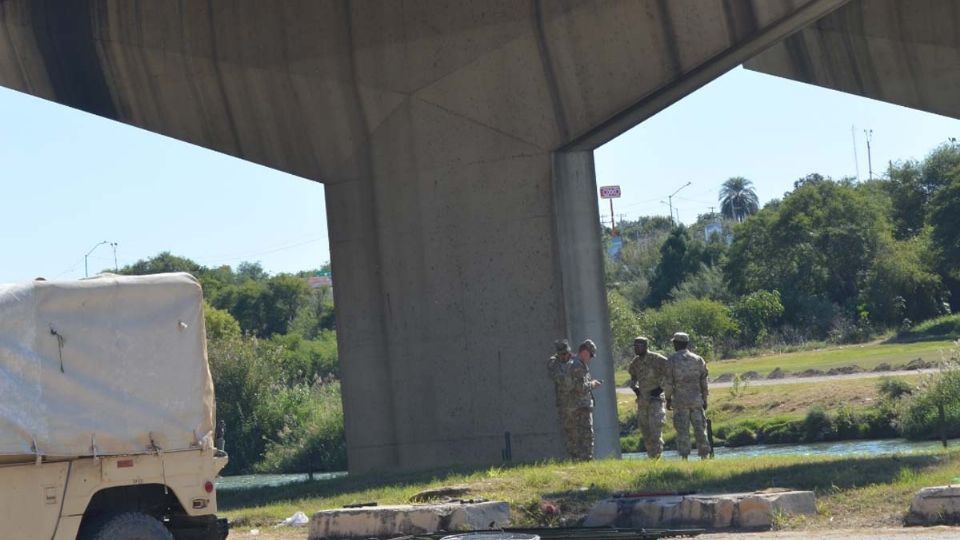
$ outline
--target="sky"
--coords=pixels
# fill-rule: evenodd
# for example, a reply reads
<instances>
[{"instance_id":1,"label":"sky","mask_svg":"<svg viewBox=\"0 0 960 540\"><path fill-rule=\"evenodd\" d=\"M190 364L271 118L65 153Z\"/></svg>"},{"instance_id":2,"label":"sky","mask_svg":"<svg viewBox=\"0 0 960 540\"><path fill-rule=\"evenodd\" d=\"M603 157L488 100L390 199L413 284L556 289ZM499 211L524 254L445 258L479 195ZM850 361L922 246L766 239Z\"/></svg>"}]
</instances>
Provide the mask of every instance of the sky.
<instances>
[{"instance_id":1,"label":"sky","mask_svg":"<svg viewBox=\"0 0 960 540\"><path fill-rule=\"evenodd\" d=\"M119 267L167 250L208 266L233 265L243 261L259 261L269 273L288 272L317 268L329 259L323 185L12 91L0 88L0 283L28 280L40 276L55 280L84 277L84 255L96 246L88 260L90 274L114 267L113 249L100 241L115 242ZM642 215L667 215L666 196L690 181L672 200L682 222L690 223L715 205L720 184L733 175L753 180L762 203L782 196L797 178L815 171L836 178L857 175L851 126L856 126L860 178L867 179L867 155L863 129L873 129L872 148L874 175L881 174L889 160L920 158L950 137L960 137L960 121L781 79L737 68L597 150L596 161L598 185L621 184L623 197L615 202L615 213L632 219ZM609 219L609 206L603 200L600 217Z\"/></svg>"}]
</instances>

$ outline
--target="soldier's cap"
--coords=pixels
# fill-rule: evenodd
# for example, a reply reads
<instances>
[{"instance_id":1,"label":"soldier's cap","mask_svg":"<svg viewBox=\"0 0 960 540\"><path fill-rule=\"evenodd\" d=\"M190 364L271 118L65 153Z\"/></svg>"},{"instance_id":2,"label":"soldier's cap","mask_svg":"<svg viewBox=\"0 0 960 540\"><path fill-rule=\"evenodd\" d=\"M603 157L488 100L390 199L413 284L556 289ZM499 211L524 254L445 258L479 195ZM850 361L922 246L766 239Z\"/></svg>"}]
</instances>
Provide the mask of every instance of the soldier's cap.
<instances>
[{"instance_id":1,"label":"soldier's cap","mask_svg":"<svg viewBox=\"0 0 960 540\"><path fill-rule=\"evenodd\" d=\"M595 355L597 351L597 347L593 341L588 339L580 343L579 350L587 350L592 354L590 355Z\"/></svg>"},{"instance_id":2,"label":"soldier's cap","mask_svg":"<svg viewBox=\"0 0 960 540\"><path fill-rule=\"evenodd\" d=\"M561 353L567 353L571 352L571 349L569 343L566 339L556 340L555 344L556 352Z\"/></svg>"},{"instance_id":3,"label":"soldier's cap","mask_svg":"<svg viewBox=\"0 0 960 540\"><path fill-rule=\"evenodd\" d=\"M633 341L635 344L640 343L647 344L649 341L647 337L641 336L636 336Z\"/></svg>"},{"instance_id":4,"label":"soldier's cap","mask_svg":"<svg viewBox=\"0 0 960 540\"><path fill-rule=\"evenodd\" d=\"M673 335L672 340L673 342L677 342L686 343L690 341L689 334L682 332L678 332Z\"/></svg>"}]
</instances>

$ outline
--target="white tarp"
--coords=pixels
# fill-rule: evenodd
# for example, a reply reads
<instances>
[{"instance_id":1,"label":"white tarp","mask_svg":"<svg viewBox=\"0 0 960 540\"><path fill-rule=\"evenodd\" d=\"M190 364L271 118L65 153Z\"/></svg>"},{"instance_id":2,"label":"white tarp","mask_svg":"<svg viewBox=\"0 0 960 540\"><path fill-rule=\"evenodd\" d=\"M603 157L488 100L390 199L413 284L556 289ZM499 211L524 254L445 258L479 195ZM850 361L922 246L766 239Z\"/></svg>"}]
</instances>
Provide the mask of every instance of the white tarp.
<instances>
[{"instance_id":1,"label":"white tarp","mask_svg":"<svg viewBox=\"0 0 960 540\"><path fill-rule=\"evenodd\" d=\"M64 282L36 281L24 284L0 285L0 456L20 455L75 456L145 453L154 451L154 445L165 451L211 446L214 417L213 384L207 363L201 287L189 274L165 274L149 276L103 276L88 280Z\"/></svg>"}]
</instances>

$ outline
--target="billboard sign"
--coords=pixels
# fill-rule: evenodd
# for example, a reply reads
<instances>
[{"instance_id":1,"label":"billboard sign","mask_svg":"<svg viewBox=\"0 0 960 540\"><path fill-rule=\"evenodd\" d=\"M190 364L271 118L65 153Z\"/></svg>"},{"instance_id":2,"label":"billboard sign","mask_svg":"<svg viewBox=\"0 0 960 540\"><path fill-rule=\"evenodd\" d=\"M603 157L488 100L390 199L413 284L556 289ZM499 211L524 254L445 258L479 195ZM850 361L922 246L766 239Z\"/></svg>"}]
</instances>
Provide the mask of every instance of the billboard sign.
<instances>
[{"instance_id":1,"label":"billboard sign","mask_svg":"<svg viewBox=\"0 0 960 540\"><path fill-rule=\"evenodd\" d=\"M603 199L621 198L621 189L619 185L612 185L610 186L604 186L600 187L600 197Z\"/></svg>"}]
</instances>

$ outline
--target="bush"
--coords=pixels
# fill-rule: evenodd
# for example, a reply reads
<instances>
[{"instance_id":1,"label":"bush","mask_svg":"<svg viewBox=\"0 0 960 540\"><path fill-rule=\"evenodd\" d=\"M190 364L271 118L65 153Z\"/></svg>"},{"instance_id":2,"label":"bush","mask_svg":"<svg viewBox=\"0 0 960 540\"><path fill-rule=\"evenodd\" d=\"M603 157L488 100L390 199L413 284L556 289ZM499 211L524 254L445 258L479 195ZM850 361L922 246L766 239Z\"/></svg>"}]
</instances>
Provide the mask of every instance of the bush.
<instances>
[{"instance_id":1,"label":"bush","mask_svg":"<svg viewBox=\"0 0 960 540\"><path fill-rule=\"evenodd\" d=\"M707 357L712 357L718 349L725 350L740 331L728 308L722 304L708 300L687 299L665 304L658 310L647 310L641 316L641 325L656 343L666 345L675 332L682 331L690 333L692 349Z\"/></svg>"},{"instance_id":2,"label":"bush","mask_svg":"<svg viewBox=\"0 0 960 540\"><path fill-rule=\"evenodd\" d=\"M897 400L904 396L912 394L914 389L912 385L902 379L884 378L877 384L877 388L881 396L890 400Z\"/></svg>"},{"instance_id":3,"label":"bush","mask_svg":"<svg viewBox=\"0 0 960 540\"><path fill-rule=\"evenodd\" d=\"M241 336L230 336L208 340L208 356L216 390L217 419L224 422L226 450L231 457L225 474L247 473L265 467L277 472L290 472L282 467L292 467L314 471L336 469L343 463L338 446L343 437L342 408L339 402L339 384L326 384L321 387L302 381L302 373L293 371L284 347L273 341ZM269 463L260 465L269 449L271 455ZM290 450L280 450L281 445L288 445Z\"/></svg>"},{"instance_id":4,"label":"bush","mask_svg":"<svg viewBox=\"0 0 960 540\"><path fill-rule=\"evenodd\" d=\"M621 451L624 453L637 453L645 451L645 450L640 433L632 433L630 434L621 436L620 439Z\"/></svg>"},{"instance_id":5,"label":"bush","mask_svg":"<svg viewBox=\"0 0 960 540\"><path fill-rule=\"evenodd\" d=\"M742 331L743 341L750 346L764 341L772 327L777 323L784 313L784 309L779 291L771 291L759 290L739 299L734 308L734 316Z\"/></svg>"},{"instance_id":6,"label":"bush","mask_svg":"<svg viewBox=\"0 0 960 540\"><path fill-rule=\"evenodd\" d=\"M614 362L620 366L633 356L633 339L640 333L640 329L637 316L630 304L620 293L611 289L607 294L611 330L614 343Z\"/></svg>"},{"instance_id":7,"label":"bush","mask_svg":"<svg viewBox=\"0 0 960 540\"><path fill-rule=\"evenodd\" d=\"M821 408L817 407L810 410L807 414L803 422L803 442L818 442L832 440L835 433L835 429L831 417Z\"/></svg>"},{"instance_id":8,"label":"bush","mask_svg":"<svg viewBox=\"0 0 960 540\"><path fill-rule=\"evenodd\" d=\"M900 417L903 434L906 438L915 440L939 438L941 431L941 426L939 414L939 405L944 407L946 424L945 435L952 438L960 436L960 368L955 364L950 364L924 382L906 406Z\"/></svg>"},{"instance_id":9,"label":"bush","mask_svg":"<svg viewBox=\"0 0 960 540\"><path fill-rule=\"evenodd\" d=\"M757 440L757 433L748 427L742 426L738 426L725 433L726 446L735 447L756 444Z\"/></svg>"},{"instance_id":10,"label":"bush","mask_svg":"<svg viewBox=\"0 0 960 540\"><path fill-rule=\"evenodd\" d=\"M271 473L303 473L346 470L347 458L340 386L338 382L322 384L316 384L311 387L304 385L282 391L277 398L279 402L287 404L284 424L276 439L268 442L262 459L255 467L256 472Z\"/></svg>"},{"instance_id":11,"label":"bush","mask_svg":"<svg viewBox=\"0 0 960 540\"><path fill-rule=\"evenodd\" d=\"M310 383L319 378L327 380L333 379L339 376L338 352L335 332L328 330L321 330L315 339L306 339L299 334L274 335L270 341L282 348L282 365L280 369L286 376L287 384L304 383Z\"/></svg>"},{"instance_id":12,"label":"bush","mask_svg":"<svg viewBox=\"0 0 960 540\"><path fill-rule=\"evenodd\" d=\"M240 326L236 319L227 311L216 308L204 301L203 307L206 335L209 339L232 338L239 338L241 334Z\"/></svg>"}]
</instances>

